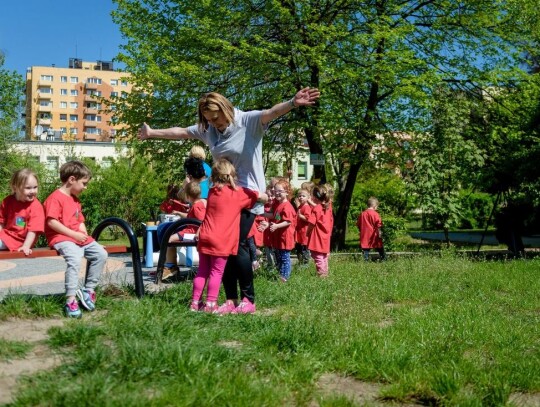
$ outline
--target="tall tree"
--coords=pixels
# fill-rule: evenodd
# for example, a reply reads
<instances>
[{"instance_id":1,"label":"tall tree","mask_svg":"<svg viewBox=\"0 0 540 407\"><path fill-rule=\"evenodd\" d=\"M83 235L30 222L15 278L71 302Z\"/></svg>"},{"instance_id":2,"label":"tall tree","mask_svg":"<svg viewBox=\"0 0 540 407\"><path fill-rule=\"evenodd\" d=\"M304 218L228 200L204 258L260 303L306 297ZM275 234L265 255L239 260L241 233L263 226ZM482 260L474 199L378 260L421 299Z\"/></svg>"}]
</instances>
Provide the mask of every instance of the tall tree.
<instances>
[{"instance_id":1,"label":"tall tree","mask_svg":"<svg viewBox=\"0 0 540 407\"><path fill-rule=\"evenodd\" d=\"M219 2L180 0L115 0L119 7L113 17L128 40L119 58L134 75L141 94L134 93L125 102L129 110L119 109L122 119L136 128L145 119L155 128L194 122L195 101L201 93L215 89L231 98L241 109L265 108L290 96L302 86L319 87L323 93L320 103L315 109L299 109L275 122L270 130L307 140L311 153L337 153L342 164L336 167L341 184L335 224L334 248L343 246L352 193L362 163L369 159L372 146L377 134L392 131L426 131L416 120L430 114L424 103L433 84L442 80L453 81L465 90L488 84L497 85L500 71L509 71L516 66L515 58L529 38L530 16L536 12L532 0L518 0L511 2L494 2L490 0L376 0L365 2L350 0L261 0L226 0ZM324 167L317 167L316 179L325 180ZM160 143L160 152L171 157L172 150ZM149 153L156 154L155 146L149 143L142 147Z\"/></svg>"}]
</instances>

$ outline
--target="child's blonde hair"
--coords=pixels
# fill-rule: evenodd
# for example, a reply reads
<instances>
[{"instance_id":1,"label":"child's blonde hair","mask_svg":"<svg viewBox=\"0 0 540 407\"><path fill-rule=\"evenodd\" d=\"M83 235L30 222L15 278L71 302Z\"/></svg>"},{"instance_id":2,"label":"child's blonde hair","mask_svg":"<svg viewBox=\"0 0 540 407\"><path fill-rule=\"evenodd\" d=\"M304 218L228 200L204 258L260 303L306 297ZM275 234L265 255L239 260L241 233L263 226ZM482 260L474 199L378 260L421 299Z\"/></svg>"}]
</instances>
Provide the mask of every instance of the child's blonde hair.
<instances>
[{"instance_id":1,"label":"child's blonde hair","mask_svg":"<svg viewBox=\"0 0 540 407\"><path fill-rule=\"evenodd\" d=\"M208 120L204 117L204 113L209 113L217 115L221 112L223 113L227 123L230 124L234 121L234 108L231 102L221 94L214 92L204 94L199 100L198 105L198 125L200 130L203 131L207 130L209 126Z\"/></svg>"},{"instance_id":2,"label":"child's blonde hair","mask_svg":"<svg viewBox=\"0 0 540 407\"><path fill-rule=\"evenodd\" d=\"M231 162L226 159L222 158L217 160L212 167L211 180L214 185L221 187L225 185L229 185L236 190L236 185L235 183L237 176L235 168Z\"/></svg>"},{"instance_id":3,"label":"child's blonde hair","mask_svg":"<svg viewBox=\"0 0 540 407\"><path fill-rule=\"evenodd\" d=\"M198 145L194 145L191 149L189 155L190 157L197 158L203 161L206 159L206 154L204 148Z\"/></svg>"},{"instance_id":4,"label":"child's blonde hair","mask_svg":"<svg viewBox=\"0 0 540 407\"><path fill-rule=\"evenodd\" d=\"M313 189L315 185L315 183L311 181L307 181L302 183L300 189L302 189L308 191L308 194L311 194L311 192Z\"/></svg>"},{"instance_id":5,"label":"child's blonde hair","mask_svg":"<svg viewBox=\"0 0 540 407\"><path fill-rule=\"evenodd\" d=\"M195 181L191 181L185 185L184 190L185 197L190 199L190 200L194 201L200 198L201 194L201 190L199 182Z\"/></svg>"},{"instance_id":6,"label":"child's blonde hair","mask_svg":"<svg viewBox=\"0 0 540 407\"><path fill-rule=\"evenodd\" d=\"M39 184L39 180L36 174L33 170L27 168L23 168L14 172L11 178L10 182L10 186L11 192L15 194L18 192L22 192L27 182L29 177L33 176Z\"/></svg>"},{"instance_id":7,"label":"child's blonde hair","mask_svg":"<svg viewBox=\"0 0 540 407\"><path fill-rule=\"evenodd\" d=\"M312 195L319 200L324 208L327 209L331 204L333 200L334 195L334 191L332 187L328 184L324 184L322 185L317 185L313 187Z\"/></svg>"},{"instance_id":8,"label":"child's blonde hair","mask_svg":"<svg viewBox=\"0 0 540 407\"><path fill-rule=\"evenodd\" d=\"M371 197L367 200L367 204L368 208L374 208L378 207L379 203L378 199L374 197Z\"/></svg>"}]
</instances>

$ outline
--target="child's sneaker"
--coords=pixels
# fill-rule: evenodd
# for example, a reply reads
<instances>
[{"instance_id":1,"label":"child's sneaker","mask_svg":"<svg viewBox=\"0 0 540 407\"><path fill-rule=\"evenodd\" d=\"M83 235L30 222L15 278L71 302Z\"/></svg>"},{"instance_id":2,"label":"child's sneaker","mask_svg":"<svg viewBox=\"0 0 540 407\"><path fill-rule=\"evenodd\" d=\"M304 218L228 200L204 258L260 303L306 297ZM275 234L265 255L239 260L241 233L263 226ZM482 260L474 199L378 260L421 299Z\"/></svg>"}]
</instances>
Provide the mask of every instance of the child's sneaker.
<instances>
[{"instance_id":1,"label":"child's sneaker","mask_svg":"<svg viewBox=\"0 0 540 407\"><path fill-rule=\"evenodd\" d=\"M256 309L255 305L252 303L246 298L244 298L240 304L230 313L235 314L251 314L255 313Z\"/></svg>"},{"instance_id":2,"label":"child's sneaker","mask_svg":"<svg viewBox=\"0 0 540 407\"><path fill-rule=\"evenodd\" d=\"M94 311L95 309L96 295L94 291L91 291L91 292L86 289L80 289L76 291L76 294L78 298L83 306L83 307L89 311Z\"/></svg>"},{"instance_id":3,"label":"child's sneaker","mask_svg":"<svg viewBox=\"0 0 540 407\"><path fill-rule=\"evenodd\" d=\"M213 314L218 313L219 306L215 303L213 304L206 304L203 309L204 312Z\"/></svg>"},{"instance_id":4,"label":"child's sneaker","mask_svg":"<svg viewBox=\"0 0 540 407\"><path fill-rule=\"evenodd\" d=\"M235 310L236 306L233 301L228 300L218 308L217 313L221 315L229 314L233 312Z\"/></svg>"},{"instance_id":5,"label":"child's sneaker","mask_svg":"<svg viewBox=\"0 0 540 407\"><path fill-rule=\"evenodd\" d=\"M70 318L81 318L82 314L79 308L78 302L74 300L69 303L66 303L64 309L66 316Z\"/></svg>"},{"instance_id":6,"label":"child's sneaker","mask_svg":"<svg viewBox=\"0 0 540 407\"><path fill-rule=\"evenodd\" d=\"M204 308L204 303L201 301L192 301L190 306L190 310L194 312L202 311Z\"/></svg>"}]
</instances>

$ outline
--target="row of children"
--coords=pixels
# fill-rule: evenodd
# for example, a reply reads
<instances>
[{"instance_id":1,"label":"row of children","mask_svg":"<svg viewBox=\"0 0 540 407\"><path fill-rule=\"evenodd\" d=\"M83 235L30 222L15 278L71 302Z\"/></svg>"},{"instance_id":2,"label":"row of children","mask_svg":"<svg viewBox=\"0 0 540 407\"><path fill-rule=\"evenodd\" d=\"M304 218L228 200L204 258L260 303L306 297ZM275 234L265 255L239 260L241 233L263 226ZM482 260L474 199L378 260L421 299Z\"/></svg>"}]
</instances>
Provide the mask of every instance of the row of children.
<instances>
[{"instance_id":1,"label":"row of children","mask_svg":"<svg viewBox=\"0 0 540 407\"><path fill-rule=\"evenodd\" d=\"M296 248L297 257L300 264L307 264L310 255L314 260L318 275L322 277L328 276L328 259L333 222L332 204L334 192L330 184L318 185L311 183L304 183L298 191L295 199L291 200L292 191L290 184L286 178L274 178L267 188L269 200L265 206L265 214L257 216L252 233L256 246L264 246L268 263L276 267L279 272L281 281L285 282L291 277L291 251Z\"/></svg>"},{"instance_id":2,"label":"row of children","mask_svg":"<svg viewBox=\"0 0 540 407\"><path fill-rule=\"evenodd\" d=\"M78 197L87 187L92 175L88 167L79 161L68 161L60 167L61 186L48 196L42 206L37 197L38 189L38 177L31 169L20 169L13 174L10 182L11 194L4 199L0 207L0 250L20 251L29 256L40 234L44 233L50 247L58 251L66 261L65 283L66 299L64 310L68 317L78 318L82 316L79 303L90 312L95 309L96 297L95 290L108 256L106 250L89 235L85 225L85 220ZM85 284L83 288L79 288L79 272L83 256L87 259L89 265Z\"/></svg>"}]
</instances>

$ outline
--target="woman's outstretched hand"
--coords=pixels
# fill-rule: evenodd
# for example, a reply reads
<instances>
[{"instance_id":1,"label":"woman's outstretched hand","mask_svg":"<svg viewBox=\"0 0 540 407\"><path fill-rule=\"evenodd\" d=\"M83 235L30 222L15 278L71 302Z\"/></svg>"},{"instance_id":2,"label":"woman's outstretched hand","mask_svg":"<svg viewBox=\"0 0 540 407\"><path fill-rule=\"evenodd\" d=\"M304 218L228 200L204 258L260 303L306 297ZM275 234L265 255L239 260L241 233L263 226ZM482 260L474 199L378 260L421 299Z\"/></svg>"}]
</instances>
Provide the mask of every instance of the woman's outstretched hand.
<instances>
[{"instance_id":1,"label":"woman's outstretched hand","mask_svg":"<svg viewBox=\"0 0 540 407\"><path fill-rule=\"evenodd\" d=\"M318 89L314 88L307 87L298 91L296 95L294 96L293 101L295 106L309 106L314 104L319 99L320 93Z\"/></svg>"}]
</instances>

